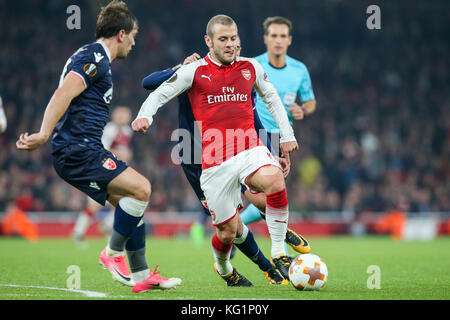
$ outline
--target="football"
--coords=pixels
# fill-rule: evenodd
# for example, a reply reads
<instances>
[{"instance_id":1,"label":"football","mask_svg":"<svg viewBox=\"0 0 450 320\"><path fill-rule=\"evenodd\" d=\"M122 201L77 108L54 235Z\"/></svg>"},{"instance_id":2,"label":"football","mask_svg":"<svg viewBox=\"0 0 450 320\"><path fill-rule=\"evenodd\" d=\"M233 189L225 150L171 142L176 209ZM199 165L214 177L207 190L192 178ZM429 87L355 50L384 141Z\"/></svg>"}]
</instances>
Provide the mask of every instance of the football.
<instances>
[{"instance_id":1,"label":"football","mask_svg":"<svg viewBox=\"0 0 450 320\"><path fill-rule=\"evenodd\" d=\"M289 269L289 275L290 281L295 288L299 290L318 290L322 289L325 285L327 281L328 273L327 267L325 263L319 256L312 254L303 254L296 257L292 262Z\"/></svg>"}]
</instances>

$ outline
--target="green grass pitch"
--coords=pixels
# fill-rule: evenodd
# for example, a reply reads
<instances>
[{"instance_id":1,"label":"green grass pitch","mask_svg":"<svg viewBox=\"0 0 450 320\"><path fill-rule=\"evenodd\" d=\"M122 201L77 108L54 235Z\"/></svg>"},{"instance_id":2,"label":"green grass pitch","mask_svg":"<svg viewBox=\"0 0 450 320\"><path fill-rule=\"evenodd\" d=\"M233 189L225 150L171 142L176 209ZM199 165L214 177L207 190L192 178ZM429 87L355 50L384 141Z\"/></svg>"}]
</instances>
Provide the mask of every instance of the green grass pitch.
<instances>
[{"instance_id":1,"label":"green grass pitch","mask_svg":"<svg viewBox=\"0 0 450 320\"><path fill-rule=\"evenodd\" d=\"M228 288L213 270L213 259L209 241L205 240L203 245L195 246L189 238L147 238L147 258L150 266L153 270L157 264L162 276L169 277L173 276L183 279L182 284L175 289L166 291L155 290L137 294L132 293L130 288L112 280L109 272L101 268L98 263L98 255L107 242L103 239L88 239L89 247L84 250L76 248L70 239L40 239L36 244L17 238L0 238L0 300L48 300L109 299L144 300L149 299L162 300L211 300L251 299L264 300L274 299L303 300L389 300L393 299L408 300L450 300L450 237L441 237L432 242L412 242L394 241L387 237L364 237L360 238L344 237L309 237L313 252L323 258L329 270L328 281L325 287L319 292L296 291L292 286L270 286L262 273L254 264L238 251L232 262L239 272L255 284L253 288ZM78 266L81 292L65 290L72 275L70 266ZM368 268L373 265L378 266L380 271L380 289L368 289L368 283L373 283ZM266 256L270 251L270 240L266 238L256 238ZM106 294L106 298L88 297L83 291L93 291Z\"/></svg>"}]
</instances>

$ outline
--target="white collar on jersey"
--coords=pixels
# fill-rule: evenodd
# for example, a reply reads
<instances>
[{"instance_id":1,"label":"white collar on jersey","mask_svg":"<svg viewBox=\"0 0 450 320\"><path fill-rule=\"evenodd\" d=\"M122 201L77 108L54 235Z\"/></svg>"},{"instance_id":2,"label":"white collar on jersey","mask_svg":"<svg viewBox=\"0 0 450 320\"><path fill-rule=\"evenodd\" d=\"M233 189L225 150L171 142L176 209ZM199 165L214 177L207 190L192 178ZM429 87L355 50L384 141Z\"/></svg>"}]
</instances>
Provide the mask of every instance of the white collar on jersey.
<instances>
[{"instance_id":1,"label":"white collar on jersey","mask_svg":"<svg viewBox=\"0 0 450 320\"><path fill-rule=\"evenodd\" d=\"M103 41L99 39L99 40L96 41L96 42L101 44L104 49L104 50L106 53L110 62L111 62L111 57L110 52L108 48Z\"/></svg>"},{"instance_id":2,"label":"white collar on jersey","mask_svg":"<svg viewBox=\"0 0 450 320\"><path fill-rule=\"evenodd\" d=\"M222 64L217 62L211 57L210 53L210 51L207 55L209 59L210 60L215 64L218 66L222 66ZM236 60L236 59L232 61L230 65L232 65Z\"/></svg>"}]
</instances>

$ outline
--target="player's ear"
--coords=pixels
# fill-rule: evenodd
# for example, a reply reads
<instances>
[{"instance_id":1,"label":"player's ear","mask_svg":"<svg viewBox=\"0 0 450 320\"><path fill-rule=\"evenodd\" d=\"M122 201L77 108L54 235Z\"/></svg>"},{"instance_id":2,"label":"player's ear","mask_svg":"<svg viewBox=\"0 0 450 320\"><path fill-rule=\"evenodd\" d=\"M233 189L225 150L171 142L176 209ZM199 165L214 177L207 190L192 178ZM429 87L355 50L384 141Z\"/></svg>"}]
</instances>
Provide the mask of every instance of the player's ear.
<instances>
[{"instance_id":1,"label":"player's ear","mask_svg":"<svg viewBox=\"0 0 450 320\"><path fill-rule=\"evenodd\" d=\"M289 38L289 42L288 45L291 45L292 41L292 37L290 34Z\"/></svg>"},{"instance_id":2,"label":"player's ear","mask_svg":"<svg viewBox=\"0 0 450 320\"><path fill-rule=\"evenodd\" d=\"M211 38L207 35L205 35L204 38L205 42L208 47L208 48L212 48L212 42Z\"/></svg>"},{"instance_id":3,"label":"player's ear","mask_svg":"<svg viewBox=\"0 0 450 320\"><path fill-rule=\"evenodd\" d=\"M124 39L126 32L124 29L121 29L117 35L117 38L118 42L123 42L124 40Z\"/></svg>"}]
</instances>

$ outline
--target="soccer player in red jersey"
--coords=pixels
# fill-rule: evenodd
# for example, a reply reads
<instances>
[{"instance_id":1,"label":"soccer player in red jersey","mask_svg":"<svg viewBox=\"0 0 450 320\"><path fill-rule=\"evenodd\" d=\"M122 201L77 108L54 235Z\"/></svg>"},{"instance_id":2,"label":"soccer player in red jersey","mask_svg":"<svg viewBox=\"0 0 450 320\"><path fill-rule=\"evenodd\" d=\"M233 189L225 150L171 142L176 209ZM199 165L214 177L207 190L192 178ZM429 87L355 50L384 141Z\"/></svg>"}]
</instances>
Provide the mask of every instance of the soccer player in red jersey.
<instances>
[{"instance_id":1,"label":"soccer player in red jersey","mask_svg":"<svg viewBox=\"0 0 450 320\"><path fill-rule=\"evenodd\" d=\"M187 91L198 126L202 135L202 173L200 181L216 232L211 241L215 260L214 269L229 285L244 286L251 285L248 280L237 272L230 262L230 252L234 240L242 236L243 225L238 212L242 205L240 183L244 184L254 192L263 192L266 196L266 221L272 242L271 253L272 261L286 279L288 276L288 268L283 262L288 259L284 251L284 242L289 214L285 182L281 167L258 137L255 129L250 90L254 87L264 101L280 128L280 146L282 154L289 164L289 153L299 148L280 98L265 74L261 66L256 60L237 56L238 32L237 26L233 19L224 15L217 15L210 19L206 29L205 42L209 49L208 55L202 59L182 67L168 80L149 95L132 124L133 131L145 132L153 121L153 117L159 108L181 93Z\"/></svg>"}]
</instances>

